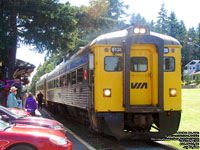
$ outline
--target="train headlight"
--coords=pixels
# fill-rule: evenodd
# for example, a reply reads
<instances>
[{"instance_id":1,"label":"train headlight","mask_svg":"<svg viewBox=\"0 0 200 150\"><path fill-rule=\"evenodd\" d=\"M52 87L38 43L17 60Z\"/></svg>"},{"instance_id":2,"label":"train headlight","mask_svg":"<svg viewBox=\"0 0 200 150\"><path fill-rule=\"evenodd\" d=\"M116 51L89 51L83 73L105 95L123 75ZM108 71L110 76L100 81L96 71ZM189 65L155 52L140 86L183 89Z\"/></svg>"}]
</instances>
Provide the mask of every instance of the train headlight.
<instances>
[{"instance_id":1,"label":"train headlight","mask_svg":"<svg viewBox=\"0 0 200 150\"><path fill-rule=\"evenodd\" d=\"M136 26L138 27L134 27L133 30L133 34L148 34L149 32L148 28L144 26Z\"/></svg>"},{"instance_id":2,"label":"train headlight","mask_svg":"<svg viewBox=\"0 0 200 150\"><path fill-rule=\"evenodd\" d=\"M140 30L140 28L134 28L134 34L139 34Z\"/></svg>"},{"instance_id":3,"label":"train headlight","mask_svg":"<svg viewBox=\"0 0 200 150\"><path fill-rule=\"evenodd\" d=\"M169 92L170 97L175 97L177 94L177 90L175 88L171 88L170 87Z\"/></svg>"},{"instance_id":4,"label":"train headlight","mask_svg":"<svg viewBox=\"0 0 200 150\"><path fill-rule=\"evenodd\" d=\"M104 89L103 91L103 95L106 97L111 97L111 89Z\"/></svg>"},{"instance_id":5,"label":"train headlight","mask_svg":"<svg viewBox=\"0 0 200 150\"><path fill-rule=\"evenodd\" d=\"M146 33L146 29L145 28L141 28L140 31L141 34L145 34Z\"/></svg>"}]
</instances>

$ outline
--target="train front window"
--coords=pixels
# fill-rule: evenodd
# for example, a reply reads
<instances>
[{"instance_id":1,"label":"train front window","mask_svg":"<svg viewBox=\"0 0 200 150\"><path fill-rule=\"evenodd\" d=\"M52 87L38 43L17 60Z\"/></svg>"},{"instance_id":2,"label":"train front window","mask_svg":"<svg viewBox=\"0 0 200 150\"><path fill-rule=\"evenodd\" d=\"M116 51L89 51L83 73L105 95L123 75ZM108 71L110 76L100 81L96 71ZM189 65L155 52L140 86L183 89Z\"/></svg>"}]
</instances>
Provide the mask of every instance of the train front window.
<instances>
[{"instance_id":1,"label":"train front window","mask_svg":"<svg viewBox=\"0 0 200 150\"><path fill-rule=\"evenodd\" d=\"M163 66L163 70L166 72L171 72L175 71L175 58L173 57L164 57Z\"/></svg>"},{"instance_id":2,"label":"train front window","mask_svg":"<svg viewBox=\"0 0 200 150\"><path fill-rule=\"evenodd\" d=\"M105 71L112 72L117 71L121 71L122 69L122 60L121 56L107 56L106 58L105 56L104 63L104 67Z\"/></svg>"},{"instance_id":3,"label":"train front window","mask_svg":"<svg viewBox=\"0 0 200 150\"><path fill-rule=\"evenodd\" d=\"M131 71L136 72L146 72L148 69L148 61L146 57L132 57L131 60L131 64L130 65Z\"/></svg>"}]
</instances>

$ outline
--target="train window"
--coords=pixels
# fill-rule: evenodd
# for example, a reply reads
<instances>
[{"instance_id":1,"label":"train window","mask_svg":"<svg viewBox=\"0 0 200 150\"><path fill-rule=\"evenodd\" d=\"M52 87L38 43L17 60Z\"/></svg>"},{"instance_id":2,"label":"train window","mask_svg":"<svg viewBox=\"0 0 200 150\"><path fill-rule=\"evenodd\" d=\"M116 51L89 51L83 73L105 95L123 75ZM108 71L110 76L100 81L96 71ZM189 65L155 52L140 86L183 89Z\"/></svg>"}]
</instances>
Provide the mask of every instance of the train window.
<instances>
[{"instance_id":1,"label":"train window","mask_svg":"<svg viewBox=\"0 0 200 150\"><path fill-rule=\"evenodd\" d=\"M53 87L53 81L54 80L48 82L48 89L52 89Z\"/></svg>"},{"instance_id":2,"label":"train window","mask_svg":"<svg viewBox=\"0 0 200 150\"><path fill-rule=\"evenodd\" d=\"M51 84L51 89L54 88L54 81L52 79Z\"/></svg>"},{"instance_id":3,"label":"train window","mask_svg":"<svg viewBox=\"0 0 200 150\"><path fill-rule=\"evenodd\" d=\"M122 57L120 56L107 56L106 58L105 56L104 63L104 67L105 71L113 72L114 71L121 71L122 69Z\"/></svg>"},{"instance_id":4,"label":"train window","mask_svg":"<svg viewBox=\"0 0 200 150\"><path fill-rule=\"evenodd\" d=\"M52 89L53 87L53 81L49 81L48 85L48 89Z\"/></svg>"},{"instance_id":5,"label":"train window","mask_svg":"<svg viewBox=\"0 0 200 150\"><path fill-rule=\"evenodd\" d=\"M90 70L89 74L90 72L90 84L93 84L94 82L94 70Z\"/></svg>"},{"instance_id":6,"label":"train window","mask_svg":"<svg viewBox=\"0 0 200 150\"><path fill-rule=\"evenodd\" d=\"M148 69L148 59L145 57L132 57L131 60L131 64L130 65L131 71L136 72L146 72Z\"/></svg>"},{"instance_id":7,"label":"train window","mask_svg":"<svg viewBox=\"0 0 200 150\"><path fill-rule=\"evenodd\" d=\"M50 89L50 82L52 81L49 81L47 85L47 89Z\"/></svg>"},{"instance_id":8,"label":"train window","mask_svg":"<svg viewBox=\"0 0 200 150\"><path fill-rule=\"evenodd\" d=\"M54 80L52 80L51 83L51 88L54 88Z\"/></svg>"},{"instance_id":9,"label":"train window","mask_svg":"<svg viewBox=\"0 0 200 150\"><path fill-rule=\"evenodd\" d=\"M60 80L56 79L56 87L59 87L59 81Z\"/></svg>"},{"instance_id":10,"label":"train window","mask_svg":"<svg viewBox=\"0 0 200 150\"><path fill-rule=\"evenodd\" d=\"M43 90L44 89L44 85L39 85L37 88L37 90Z\"/></svg>"},{"instance_id":11,"label":"train window","mask_svg":"<svg viewBox=\"0 0 200 150\"><path fill-rule=\"evenodd\" d=\"M66 86L66 75L64 75L63 78L62 82L63 86Z\"/></svg>"},{"instance_id":12,"label":"train window","mask_svg":"<svg viewBox=\"0 0 200 150\"><path fill-rule=\"evenodd\" d=\"M66 85L70 85L70 74L67 74Z\"/></svg>"},{"instance_id":13,"label":"train window","mask_svg":"<svg viewBox=\"0 0 200 150\"><path fill-rule=\"evenodd\" d=\"M54 89L56 86L56 80L54 80L53 87Z\"/></svg>"},{"instance_id":14,"label":"train window","mask_svg":"<svg viewBox=\"0 0 200 150\"><path fill-rule=\"evenodd\" d=\"M163 68L164 71L167 72L171 72L175 71L175 58L173 57L164 57Z\"/></svg>"},{"instance_id":15,"label":"train window","mask_svg":"<svg viewBox=\"0 0 200 150\"><path fill-rule=\"evenodd\" d=\"M82 83L83 81L83 68L81 68L77 70L77 83Z\"/></svg>"},{"instance_id":16,"label":"train window","mask_svg":"<svg viewBox=\"0 0 200 150\"><path fill-rule=\"evenodd\" d=\"M71 82L72 86L74 84L76 84L76 71L75 71L71 73Z\"/></svg>"},{"instance_id":17,"label":"train window","mask_svg":"<svg viewBox=\"0 0 200 150\"><path fill-rule=\"evenodd\" d=\"M63 87L63 77L64 76L60 77L60 87Z\"/></svg>"}]
</instances>

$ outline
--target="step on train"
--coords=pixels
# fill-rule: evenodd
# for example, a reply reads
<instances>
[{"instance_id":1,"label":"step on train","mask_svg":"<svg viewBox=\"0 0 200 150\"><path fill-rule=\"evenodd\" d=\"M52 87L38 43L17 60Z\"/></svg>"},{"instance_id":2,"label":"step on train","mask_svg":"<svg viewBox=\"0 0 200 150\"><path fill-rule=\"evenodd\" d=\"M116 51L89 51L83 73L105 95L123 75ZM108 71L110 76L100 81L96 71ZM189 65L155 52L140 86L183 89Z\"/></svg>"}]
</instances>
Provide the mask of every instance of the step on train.
<instances>
[{"instance_id":1,"label":"step on train","mask_svg":"<svg viewBox=\"0 0 200 150\"><path fill-rule=\"evenodd\" d=\"M150 32L148 28L144 26L137 26L135 25L123 30L105 34L98 37L85 46L76 51L72 54L66 56L66 60L61 63L51 72L42 76L36 84L36 94L40 91L44 92L45 102L49 110L58 112L65 115L70 115L81 120L88 119L91 127L97 132L111 135L119 139L127 138L127 137L143 139L144 138L159 138L177 132L179 126L181 115L181 46L178 40L172 37L154 32Z\"/></svg>"}]
</instances>

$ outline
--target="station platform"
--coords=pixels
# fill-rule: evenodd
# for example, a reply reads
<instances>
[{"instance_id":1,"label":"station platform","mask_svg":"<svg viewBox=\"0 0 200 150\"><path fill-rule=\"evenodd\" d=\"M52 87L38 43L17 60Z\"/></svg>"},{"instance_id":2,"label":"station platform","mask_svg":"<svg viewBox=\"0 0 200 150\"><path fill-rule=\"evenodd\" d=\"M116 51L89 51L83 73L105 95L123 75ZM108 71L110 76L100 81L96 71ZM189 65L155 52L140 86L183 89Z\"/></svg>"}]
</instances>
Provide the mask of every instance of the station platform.
<instances>
[{"instance_id":1,"label":"station platform","mask_svg":"<svg viewBox=\"0 0 200 150\"><path fill-rule=\"evenodd\" d=\"M67 138L72 142L73 146L73 150L97 150L92 146L87 143L87 142L82 139L77 135L65 126L65 127L67 131ZM36 116L41 117L42 117L55 120L49 112L44 109L37 109L36 112Z\"/></svg>"}]
</instances>

